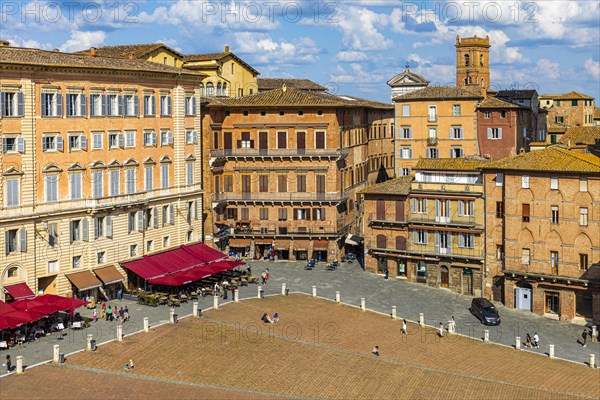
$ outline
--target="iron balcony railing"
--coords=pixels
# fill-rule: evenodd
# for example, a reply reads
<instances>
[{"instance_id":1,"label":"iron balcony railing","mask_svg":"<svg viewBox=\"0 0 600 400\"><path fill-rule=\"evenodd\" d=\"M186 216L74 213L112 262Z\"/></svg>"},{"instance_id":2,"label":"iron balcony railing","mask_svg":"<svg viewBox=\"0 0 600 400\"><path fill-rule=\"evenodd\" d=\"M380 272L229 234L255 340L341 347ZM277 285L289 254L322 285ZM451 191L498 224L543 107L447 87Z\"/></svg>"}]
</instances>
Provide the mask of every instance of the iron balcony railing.
<instances>
[{"instance_id":1,"label":"iron balcony railing","mask_svg":"<svg viewBox=\"0 0 600 400\"><path fill-rule=\"evenodd\" d=\"M301 149L296 148L292 149L267 149L245 148L238 148L236 149L216 149L210 150L210 156L214 158L227 157L342 157L348 155L348 148Z\"/></svg>"},{"instance_id":2,"label":"iron balcony railing","mask_svg":"<svg viewBox=\"0 0 600 400\"><path fill-rule=\"evenodd\" d=\"M223 192L213 194L213 201L217 202L238 201L291 201L293 202L304 201L308 202L313 201L317 202L321 201L336 202L344 201L345 197L339 193L321 193L299 192L273 192L245 193Z\"/></svg>"}]
</instances>

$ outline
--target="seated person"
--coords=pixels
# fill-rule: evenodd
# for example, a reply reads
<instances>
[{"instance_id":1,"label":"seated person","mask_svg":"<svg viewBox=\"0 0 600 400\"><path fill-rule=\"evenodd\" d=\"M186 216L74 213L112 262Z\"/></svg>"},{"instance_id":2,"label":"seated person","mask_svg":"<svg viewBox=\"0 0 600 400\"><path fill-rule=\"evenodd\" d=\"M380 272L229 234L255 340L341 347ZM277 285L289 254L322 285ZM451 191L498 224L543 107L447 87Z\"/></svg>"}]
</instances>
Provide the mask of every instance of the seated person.
<instances>
[{"instance_id":1,"label":"seated person","mask_svg":"<svg viewBox=\"0 0 600 400\"><path fill-rule=\"evenodd\" d=\"M261 320L265 323L273 323L273 322L269 317L267 313L266 313L262 316Z\"/></svg>"},{"instance_id":2,"label":"seated person","mask_svg":"<svg viewBox=\"0 0 600 400\"><path fill-rule=\"evenodd\" d=\"M275 313L273 317L273 322L275 323L279 321L279 318L278 313Z\"/></svg>"}]
</instances>

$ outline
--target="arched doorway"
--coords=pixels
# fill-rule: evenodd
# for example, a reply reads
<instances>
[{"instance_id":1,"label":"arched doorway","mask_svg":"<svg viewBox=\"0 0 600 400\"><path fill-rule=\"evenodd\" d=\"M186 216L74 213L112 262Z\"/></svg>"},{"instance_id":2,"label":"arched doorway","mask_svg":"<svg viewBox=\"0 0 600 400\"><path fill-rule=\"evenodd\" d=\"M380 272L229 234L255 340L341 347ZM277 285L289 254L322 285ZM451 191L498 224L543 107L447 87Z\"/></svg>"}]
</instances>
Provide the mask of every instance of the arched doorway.
<instances>
[{"instance_id":1,"label":"arched doorway","mask_svg":"<svg viewBox=\"0 0 600 400\"><path fill-rule=\"evenodd\" d=\"M448 267L444 266L443 265L440 269L440 286L443 288L449 288L449 271Z\"/></svg>"},{"instance_id":2,"label":"arched doorway","mask_svg":"<svg viewBox=\"0 0 600 400\"><path fill-rule=\"evenodd\" d=\"M525 310L532 311L532 287L529 283L525 282L518 282L517 286L514 290L514 294L515 308L517 309L521 309Z\"/></svg>"}]
</instances>

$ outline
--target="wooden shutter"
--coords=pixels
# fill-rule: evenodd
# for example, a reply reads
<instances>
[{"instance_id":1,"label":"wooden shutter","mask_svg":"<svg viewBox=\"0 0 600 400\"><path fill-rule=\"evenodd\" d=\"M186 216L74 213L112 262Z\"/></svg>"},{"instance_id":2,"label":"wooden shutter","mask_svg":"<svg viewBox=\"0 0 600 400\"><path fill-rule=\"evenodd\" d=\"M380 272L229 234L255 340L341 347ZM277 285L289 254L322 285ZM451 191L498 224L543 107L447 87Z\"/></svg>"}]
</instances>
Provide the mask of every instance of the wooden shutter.
<instances>
[{"instance_id":1,"label":"wooden shutter","mask_svg":"<svg viewBox=\"0 0 600 400\"><path fill-rule=\"evenodd\" d=\"M112 238L113 232L112 216L111 215L107 215L106 218L106 237L108 238Z\"/></svg>"},{"instance_id":2,"label":"wooden shutter","mask_svg":"<svg viewBox=\"0 0 600 400\"><path fill-rule=\"evenodd\" d=\"M321 193L321 194L325 193L325 175L317 175L316 178L316 189L317 193Z\"/></svg>"},{"instance_id":3,"label":"wooden shutter","mask_svg":"<svg viewBox=\"0 0 600 400\"><path fill-rule=\"evenodd\" d=\"M297 149L302 150L306 149L306 133L304 132L297 132Z\"/></svg>"},{"instance_id":4,"label":"wooden shutter","mask_svg":"<svg viewBox=\"0 0 600 400\"><path fill-rule=\"evenodd\" d=\"M377 220L383 221L384 219L385 221L385 201L383 200L377 200L376 209Z\"/></svg>"},{"instance_id":5,"label":"wooden shutter","mask_svg":"<svg viewBox=\"0 0 600 400\"><path fill-rule=\"evenodd\" d=\"M387 244L387 239L385 235L377 235L376 241L377 243L377 248L384 249L386 248Z\"/></svg>"},{"instance_id":6,"label":"wooden shutter","mask_svg":"<svg viewBox=\"0 0 600 400\"><path fill-rule=\"evenodd\" d=\"M20 231L20 251L22 252L26 252L27 250L27 233L26 228L21 228Z\"/></svg>"},{"instance_id":7,"label":"wooden shutter","mask_svg":"<svg viewBox=\"0 0 600 400\"><path fill-rule=\"evenodd\" d=\"M404 221L404 210L405 204L404 206L404 201L398 200L394 203L396 203L396 221Z\"/></svg>"},{"instance_id":8,"label":"wooden shutter","mask_svg":"<svg viewBox=\"0 0 600 400\"><path fill-rule=\"evenodd\" d=\"M287 192L287 176L285 175L278 175L278 191L284 193L282 192Z\"/></svg>"},{"instance_id":9,"label":"wooden shutter","mask_svg":"<svg viewBox=\"0 0 600 400\"><path fill-rule=\"evenodd\" d=\"M396 249L399 250L406 250L407 246L406 245L406 238L401 236L397 236L396 239Z\"/></svg>"},{"instance_id":10,"label":"wooden shutter","mask_svg":"<svg viewBox=\"0 0 600 400\"><path fill-rule=\"evenodd\" d=\"M87 219L85 218L83 219L82 220L82 231L81 240L86 241L90 240L89 239L89 223Z\"/></svg>"},{"instance_id":11,"label":"wooden shutter","mask_svg":"<svg viewBox=\"0 0 600 400\"><path fill-rule=\"evenodd\" d=\"M315 147L318 149L324 149L325 147L325 132L321 131L319 131L315 133Z\"/></svg>"},{"instance_id":12,"label":"wooden shutter","mask_svg":"<svg viewBox=\"0 0 600 400\"><path fill-rule=\"evenodd\" d=\"M278 143L277 146L278 149L286 149L287 147L287 132L277 132Z\"/></svg>"}]
</instances>

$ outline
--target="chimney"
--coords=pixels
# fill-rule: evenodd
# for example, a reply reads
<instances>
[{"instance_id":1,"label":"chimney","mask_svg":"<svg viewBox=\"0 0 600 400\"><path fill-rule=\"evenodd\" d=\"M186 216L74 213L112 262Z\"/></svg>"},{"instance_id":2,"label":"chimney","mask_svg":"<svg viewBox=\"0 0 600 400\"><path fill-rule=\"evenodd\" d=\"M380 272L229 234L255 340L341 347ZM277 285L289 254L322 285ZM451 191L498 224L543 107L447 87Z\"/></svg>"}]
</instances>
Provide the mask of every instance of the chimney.
<instances>
[{"instance_id":1,"label":"chimney","mask_svg":"<svg viewBox=\"0 0 600 400\"><path fill-rule=\"evenodd\" d=\"M286 84L284 82L282 86L282 91L285 92L286 92L287 88Z\"/></svg>"},{"instance_id":2,"label":"chimney","mask_svg":"<svg viewBox=\"0 0 600 400\"><path fill-rule=\"evenodd\" d=\"M130 53L129 56L129 60L135 60L135 56L134 53Z\"/></svg>"},{"instance_id":3,"label":"chimney","mask_svg":"<svg viewBox=\"0 0 600 400\"><path fill-rule=\"evenodd\" d=\"M6 40L0 40L0 47L9 47L10 45L10 41Z\"/></svg>"},{"instance_id":4,"label":"chimney","mask_svg":"<svg viewBox=\"0 0 600 400\"><path fill-rule=\"evenodd\" d=\"M525 152L525 148L521 147L519 151L519 154L524 154Z\"/></svg>"},{"instance_id":5,"label":"chimney","mask_svg":"<svg viewBox=\"0 0 600 400\"><path fill-rule=\"evenodd\" d=\"M570 149L571 145L571 141L572 140L568 139L567 144L567 145Z\"/></svg>"},{"instance_id":6,"label":"chimney","mask_svg":"<svg viewBox=\"0 0 600 400\"><path fill-rule=\"evenodd\" d=\"M230 47L229 45L225 45L224 50L227 54L228 53L230 52Z\"/></svg>"},{"instance_id":7,"label":"chimney","mask_svg":"<svg viewBox=\"0 0 600 400\"><path fill-rule=\"evenodd\" d=\"M98 50L94 47L91 47L89 51L89 56L95 58L96 56L96 50Z\"/></svg>"}]
</instances>

